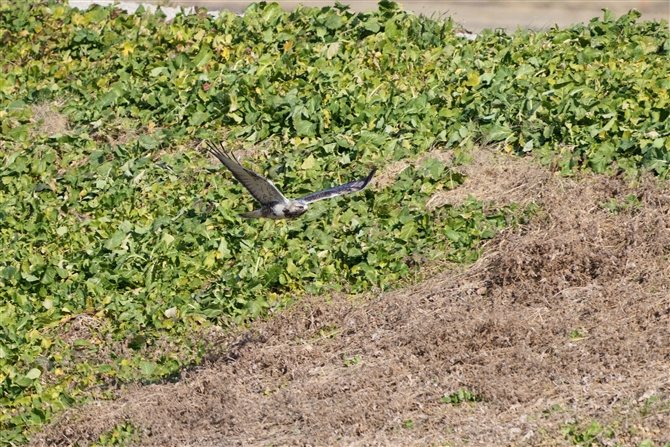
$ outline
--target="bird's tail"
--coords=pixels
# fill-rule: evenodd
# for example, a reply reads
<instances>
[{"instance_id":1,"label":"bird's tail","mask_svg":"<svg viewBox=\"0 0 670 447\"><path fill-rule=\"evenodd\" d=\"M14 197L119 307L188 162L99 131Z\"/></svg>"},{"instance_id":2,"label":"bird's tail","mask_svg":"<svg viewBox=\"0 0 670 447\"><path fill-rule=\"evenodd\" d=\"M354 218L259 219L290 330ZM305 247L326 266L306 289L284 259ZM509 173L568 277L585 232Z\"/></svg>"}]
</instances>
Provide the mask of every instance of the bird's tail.
<instances>
[{"instance_id":1,"label":"bird's tail","mask_svg":"<svg viewBox=\"0 0 670 447\"><path fill-rule=\"evenodd\" d=\"M240 217L247 218L259 218L264 217L261 212L261 210L256 210L248 212L239 214Z\"/></svg>"}]
</instances>

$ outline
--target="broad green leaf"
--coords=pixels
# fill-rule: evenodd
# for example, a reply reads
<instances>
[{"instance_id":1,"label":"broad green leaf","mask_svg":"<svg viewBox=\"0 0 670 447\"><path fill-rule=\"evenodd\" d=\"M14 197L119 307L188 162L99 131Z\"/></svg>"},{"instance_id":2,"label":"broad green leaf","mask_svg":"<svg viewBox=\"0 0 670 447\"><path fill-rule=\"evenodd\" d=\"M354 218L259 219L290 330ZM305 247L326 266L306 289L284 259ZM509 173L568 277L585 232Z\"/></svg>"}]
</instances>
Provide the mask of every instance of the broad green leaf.
<instances>
[{"instance_id":1,"label":"broad green leaf","mask_svg":"<svg viewBox=\"0 0 670 447\"><path fill-rule=\"evenodd\" d=\"M174 242L175 238L175 237L166 232L167 233L163 233L162 240L164 242L168 245L172 244Z\"/></svg>"},{"instance_id":2,"label":"broad green leaf","mask_svg":"<svg viewBox=\"0 0 670 447\"><path fill-rule=\"evenodd\" d=\"M127 346L131 348L131 349L136 350L136 351L142 349L146 344L147 339L144 335L140 334L139 334L130 339Z\"/></svg>"},{"instance_id":3,"label":"broad green leaf","mask_svg":"<svg viewBox=\"0 0 670 447\"><path fill-rule=\"evenodd\" d=\"M397 238L407 242L411 237L415 235L417 231L417 227L416 223L412 222L408 222L410 223L405 224L400 231L397 236Z\"/></svg>"},{"instance_id":4,"label":"broad green leaf","mask_svg":"<svg viewBox=\"0 0 670 447\"><path fill-rule=\"evenodd\" d=\"M193 60L193 62L198 69L209 63L212 57L212 53L210 49L206 46L202 46L199 52Z\"/></svg>"},{"instance_id":5,"label":"broad green leaf","mask_svg":"<svg viewBox=\"0 0 670 447\"><path fill-rule=\"evenodd\" d=\"M365 29L374 33L378 32L380 30L380 26L378 20L375 18L371 19L369 19L365 24Z\"/></svg>"},{"instance_id":6,"label":"broad green leaf","mask_svg":"<svg viewBox=\"0 0 670 447\"><path fill-rule=\"evenodd\" d=\"M388 38L394 39L400 37L400 32L398 28L398 27L393 19L391 19L385 23L385 33Z\"/></svg>"},{"instance_id":7,"label":"broad green leaf","mask_svg":"<svg viewBox=\"0 0 670 447\"><path fill-rule=\"evenodd\" d=\"M141 362L140 360L140 368L143 375L148 376L153 374L157 366L153 363L142 360Z\"/></svg>"},{"instance_id":8,"label":"broad green leaf","mask_svg":"<svg viewBox=\"0 0 670 447\"><path fill-rule=\"evenodd\" d=\"M189 124L193 126L199 126L205 122L209 119L209 115L207 112L203 112L197 111L191 116L189 120Z\"/></svg>"},{"instance_id":9,"label":"broad green leaf","mask_svg":"<svg viewBox=\"0 0 670 447\"><path fill-rule=\"evenodd\" d=\"M445 236L454 242L460 242L461 240L461 236L458 232L451 230L449 230L445 232Z\"/></svg>"},{"instance_id":10,"label":"broad green leaf","mask_svg":"<svg viewBox=\"0 0 670 447\"><path fill-rule=\"evenodd\" d=\"M315 124L309 121L305 120L299 120L296 124L296 131L298 135L303 136L311 136L315 135L316 128Z\"/></svg>"},{"instance_id":11,"label":"broad green leaf","mask_svg":"<svg viewBox=\"0 0 670 447\"><path fill-rule=\"evenodd\" d=\"M139 137L139 143L143 148L148 149L154 149L159 146L158 145L158 141L154 138L149 135L143 135Z\"/></svg>"},{"instance_id":12,"label":"broad green leaf","mask_svg":"<svg viewBox=\"0 0 670 447\"><path fill-rule=\"evenodd\" d=\"M331 13L326 20L325 25L327 28L332 30L340 28L344 25L345 21L344 21L343 17L340 16L336 14Z\"/></svg>"},{"instance_id":13,"label":"broad green leaf","mask_svg":"<svg viewBox=\"0 0 670 447\"><path fill-rule=\"evenodd\" d=\"M153 77L157 77L163 75L167 76L169 73L166 67L157 67L153 69L152 69L150 73L150 76Z\"/></svg>"},{"instance_id":14,"label":"broad green leaf","mask_svg":"<svg viewBox=\"0 0 670 447\"><path fill-rule=\"evenodd\" d=\"M21 275L25 280L30 282L34 282L39 280L39 278L31 274L23 273L21 273Z\"/></svg>"},{"instance_id":15,"label":"broad green leaf","mask_svg":"<svg viewBox=\"0 0 670 447\"><path fill-rule=\"evenodd\" d=\"M38 378L41 376L41 372L40 370L36 368L32 368L26 375L26 377L33 380Z\"/></svg>"},{"instance_id":16,"label":"broad green leaf","mask_svg":"<svg viewBox=\"0 0 670 447\"><path fill-rule=\"evenodd\" d=\"M313 168L315 165L315 159L314 157L311 153L303 162L301 165L301 169L305 170L309 170Z\"/></svg>"},{"instance_id":17,"label":"broad green leaf","mask_svg":"<svg viewBox=\"0 0 670 447\"><path fill-rule=\"evenodd\" d=\"M508 138L513 135L513 131L508 127L495 124L487 127L486 130L486 136L487 140L492 141L497 141L504 140Z\"/></svg>"},{"instance_id":18,"label":"broad green leaf","mask_svg":"<svg viewBox=\"0 0 670 447\"><path fill-rule=\"evenodd\" d=\"M124 240L127 234L122 231L117 231L105 242L104 247L108 250L113 250L120 246Z\"/></svg>"},{"instance_id":19,"label":"broad green leaf","mask_svg":"<svg viewBox=\"0 0 670 447\"><path fill-rule=\"evenodd\" d=\"M97 23L107 18L109 14L109 10L106 8L98 6L86 12L85 17L86 22L91 23Z\"/></svg>"}]
</instances>

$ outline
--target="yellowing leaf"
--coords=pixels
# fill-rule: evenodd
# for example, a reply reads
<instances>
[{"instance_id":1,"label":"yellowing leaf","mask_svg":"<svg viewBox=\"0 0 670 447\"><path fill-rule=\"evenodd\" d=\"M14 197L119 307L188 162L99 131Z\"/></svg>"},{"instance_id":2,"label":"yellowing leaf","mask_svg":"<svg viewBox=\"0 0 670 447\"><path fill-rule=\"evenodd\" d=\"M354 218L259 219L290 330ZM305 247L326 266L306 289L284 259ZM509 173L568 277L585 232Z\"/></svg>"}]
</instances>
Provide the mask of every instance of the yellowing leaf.
<instances>
[{"instance_id":1,"label":"yellowing leaf","mask_svg":"<svg viewBox=\"0 0 670 447\"><path fill-rule=\"evenodd\" d=\"M124 42L121 53L125 56L127 56L131 53L134 52L135 46L131 42L127 41L125 42Z\"/></svg>"},{"instance_id":2,"label":"yellowing leaf","mask_svg":"<svg viewBox=\"0 0 670 447\"><path fill-rule=\"evenodd\" d=\"M163 234L162 241L169 245L173 243L175 239L174 236L170 235L170 234L166 232L164 233Z\"/></svg>"},{"instance_id":3,"label":"yellowing leaf","mask_svg":"<svg viewBox=\"0 0 670 447\"><path fill-rule=\"evenodd\" d=\"M313 168L315 164L315 159L314 157L311 153L303 162L301 165L301 169L306 170L312 169Z\"/></svg>"},{"instance_id":4,"label":"yellowing leaf","mask_svg":"<svg viewBox=\"0 0 670 447\"><path fill-rule=\"evenodd\" d=\"M203 266L207 268L212 267L216 262L217 252L211 252L209 253L208 253L204 261L203 262Z\"/></svg>"},{"instance_id":5,"label":"yellowing leaf","mask_svg":"<svg viewBox=\"0 0 670 447\"><path fill-rule=\"evenodd\" d=\"M201 28L191 39L197 42L200 42L206 34L204 29L203 31Z\"/></svg>"},{"instance_id":6,"label":"yellowing leaf","mask_svg":"<svg viewBox=\"0 0 670 447\"><path fill-rule=\"evenodd\" d=\"M470 72L467 77L467 82L466 80L465 85L472 87L473 87L480 84L480 79L479 77L476 73Z\"/></svg>"},{"instance_id":7,"label":"yellowing leaf","mask_svg":"<svg viewBox=\"0 0 670 447\"><path fill-rule=\"evenodd\" d=\"M326 55L326 59L330 60L331 59L338 54L340 46L340 42L335 42L328 45L327 45L325 53Z\"/></svg>"},{"instance_id":8,"label":"yellowing leaf","mask_svg":"<svg viewBox=\"0 0 670 447\"><path fill-rule=\"evenodd\" d=\"M287 272L291 274L295 271L296 271L296 267L292 260L290 259L288 259L286 269Z\"/></svg>"},{"instance_id":9,"label":"yellowing leaf","mask_svg":"<svg viewBox=\"0 0 670 447\"><path fill-rule=\"evenodd\" d=\"M71 22L75 25L79 26L84 24L85 20L83 15L79 13L75 13L71 15Z\"/></svg>"}]
</instances>

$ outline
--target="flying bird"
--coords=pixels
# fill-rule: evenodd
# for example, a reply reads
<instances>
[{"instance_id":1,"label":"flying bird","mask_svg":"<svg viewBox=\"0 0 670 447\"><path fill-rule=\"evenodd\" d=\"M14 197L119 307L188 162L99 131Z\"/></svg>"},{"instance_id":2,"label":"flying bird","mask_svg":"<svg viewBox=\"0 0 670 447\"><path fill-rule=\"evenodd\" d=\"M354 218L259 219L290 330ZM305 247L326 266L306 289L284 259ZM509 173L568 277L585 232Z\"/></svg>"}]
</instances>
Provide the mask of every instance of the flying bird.
<instances>
[{"instance_id":1,"label":"flying bird","mask_svg":"<svg viewBox=\"0 0 670 447\"><path fill-rule=\"evenodd\" d=\"M240 214L242 218L251 218L288 219L299 217L306 212L310 203L342 195L361 191L370 183L376 171L374 168L366 178L347 183L333 188L315 192L294 200L287 199L270 180L244 167L234 158L225 151L222 143L219 149L212 142L207 142L209 152L218 158L221 162L261 205L260 209Z\"/></svg>"}]
</instances>

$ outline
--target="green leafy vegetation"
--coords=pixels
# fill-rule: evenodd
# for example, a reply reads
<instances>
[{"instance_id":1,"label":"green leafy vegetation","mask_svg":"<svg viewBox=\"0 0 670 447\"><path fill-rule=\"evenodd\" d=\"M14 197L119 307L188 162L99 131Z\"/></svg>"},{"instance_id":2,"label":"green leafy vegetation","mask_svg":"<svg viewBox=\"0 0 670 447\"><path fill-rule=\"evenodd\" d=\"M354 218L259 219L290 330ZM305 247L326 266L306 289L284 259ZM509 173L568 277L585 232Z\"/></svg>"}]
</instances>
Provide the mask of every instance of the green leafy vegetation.
<instances>
[{"instance_id":1,"label":"green leafy vegetation","mask_svg":"<svg viewBox=\"0 0 670 447\"><path fill-rule=\"evenodd\" d=\"M191 145L203 138L225 138L239 146L263 140L252 164L292 196L354 179L374 164L382 168L393 160L414 160L422 149L415 147L410 135L392 137L345 111L319 111L321 119L339 120L338 131L325 131L332 124L316 122L322 94L335 95L338 87L341 107L368 107L356 81L340 62L316 90L309 83L305 56L313 57L315 43L354 17L339 10L299 10L288 38L268 34L259 42L258 26L271 31L289 16L274 5L251 7L244 19L227 13L215 20L206 16L180 16L168 25L158 15L126 14L112 8L93 7L84 13L59 4L18 3L2 7L2 25L4 70L1 78L2 164L0 171L0 244L1 405L0 418L3 441L22 442L31 428L49 421L53 413L85 396L114 397L104 384L138 380L151 381L177 373L181 366L199 361L206 347L200 336L209 326L245 321L268 309L286 305L299 294L341 290L352 293L392 287L416 274L419 265L431 260L466 262L476 260L478 243L511 222L512 210L487 209L475 199L458 208L447 206L428 212L425 205L435 191L456 187L464 177L431 157L406 168L386 186L338 201L320 202L302 219L290 222L242 221L237 215L255 204L224 168L198 153ZM47 101L57 101L70 127L54 133L44 130L45 118L35 119L35 110ZM300 47L281 63L268 57L287 52L287 40ZM394 17L398 12L389 8L378 17ZM116 434L101 442L113 442Z\"/></svg>"},{"instance_id":2,"label":"green leafy vegetation","mask_svg":"<svg viewBox=\"0 0 670 447\"><path fill-rule=\"evenodd\" d=\"M641 202L638 197L633 194L629 194L623 202L613 198L606 202L601 204L600 207L608 210L613 214L619 214L626 211L634 213L638 211L641 206Z\"/></svg>"},{"instance_id":3,"label":"green leafy vegetation","mask_svg":"<svg viewBox=\"0 0 670 447\"><path fill-rule=\"evenodd\" d=\"M140 441L139 436L137 433L137 428L131 424L125 423L116 426L111 430L101 435L97 442L92 443L92 446L97 447L120 446L135 445Z\"/></svg>"},{"instance_id":4,"label":"green leafy vegetation","mask_svg":"<svg viewBox=\"0 0 670 447\"><path fill-rule=\"evenodd\" d=\"M572 445L579 446L602 446L611 445L618 446L625 445L613 442L617 435L617 431L620 432L623 430L610 426L602 426L598 421L591 421L586 427L577 422L564 424L561 429L565 439L569 441ZM639 447L654 447L654 442L650 439L645 439L635 446ZM670 447L670 443L666 443L661 447ZM627 430L633 434L634 430L632 427Z\"/></svg>"},{"instance_id":5,"label":"green leafy vegetation","mask_svg":"<svg viewBox=\"0 0 670 447\"><path fill-rule=\"evenodd\" d=\"M646 417L656 414L670 411L670 399L666 396L651 396L645 400L644 405L640 412L641 416Z\"/></svg>"},{"instance_id":6,"label":"green leafy vegetation","mask_svg":"<svg viewBox=\"0 0 670 447\"><path fill-rule=\"evenodd\" d=\"M343 6L282 11L276 4L253 4L241 18L231 13L180 15L167 24L161 12L128 14L112 7L93 6L84 12L56 2L20 1L0 3L0 289L0 442L24 442L31 429L49 421L54 413L86 395L113 397L105 384L164 378L201 359L206 346L201 335L216 324L239 323L286 304L301 294L341 290L352 293L393 287L413 276L426 261L471 262L477 258L479 244L519 216L513 208L495 209L473 199L457 208L447 205L431 211L425 208L434 192L459 186L464 176L424 152L445 147L454 148L456 161L467 160L467 150L482 141L500 142L509 151L534 152L567 172L582 167L633 172L646 165L665 175L669 158L667 31L665 23L637 22L635 11L616 20L607 10L603 20L547 32L485 33L473 42L455 37L453 22L416 17L383 0L378 12L353 14ZM385 185L340 199L317 203L301 220L287 222L243 221L236 216L256 205L223 168L196 151L201 139L221 140L250 151L249 163L292 197L364 176L374 164L381 172L393 162L407 161L409 166ZM68 124L53 132L46 119L35 111L49 103ZM100 442L110 444L132 432L128 426Z\"/></svg>"},{"instance_id":7,"label":"green leafy vegetation","mask_svg":"<svg viewBox=\"0 0 670 447\"><path fill-rule=\"evenodd\" d=\"M344 353L342 356L343 363L345 367L350 367L354 366L360 362L362 358L358 355L352 356L348 356Z\"/></svg>"},{"instance_id":8,"label":"green leafy vegetation","mask_svg":"<svg viewBox=\"0 0 670 447\"><path fill-rule=\"evenodd\" d=\"M580 446L615 446L634 445L638 447L670 447L670 443L656 444L649 438L645 439L638 443L634 443L630 440L630 436L637 437L645 432L640 433L640 426L635 424L616 422L605 424L597 420L581 420L575 419L570 422L561 424L560 429L564 439L568 441L571 445ZM646 399L642 408L638 408L642 417L647 417L659 413L665 413L668 409L668 398L652 396ZM555 413L564 413L566 417L575 411L571 408L562 408L559 404L554 404L541 412L543 416L549 416ZM547 436L546 430L542 429L543 436ZM626 409L622 414L628 414Z\"/></svg>"},{"instance_id":9,"label":"green leafy vegetation","mask_svg":"<svg viewBox=\"0 0 670 447\"><path fill-rule=\"evenodd\" d=\"M586 337L585 336L580 330L581 329L575 329L569 333L569 338L572 339L580 340Z\"/></svg>"},{"instance_id":10,"label":"green leafy vegetation","mask_svg":"<svg viewBox=\"0 0 670 447\"><path fill-rule=\"evenodd\" d=\"M610 427L603 427L596 421L592 421L586 428L582 428L578 423L571 424L567 424L561 429L566 440L568 440L574 445L583 445L590 446L595 444L598 445L603 445L597 439L599 435L605 438L612 438L614 435L614 430Z\"/></svg>"},{"instance_id":11,"label":"green leafy vegetation","mask_svg":"<svg viewBox=\"0 0 670 447\"><path fill-rule=\"evenodd\" d=\"M448 396L442 397L442 402L451 404L458 405L464 402L478 402L483 400L483 396L481 394L477 394L464 388L460 388L457 392L452 393Z\"/></svg>"}]
</instances>

